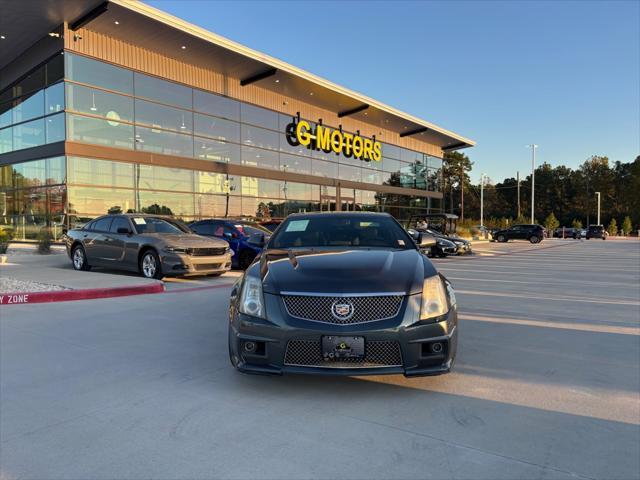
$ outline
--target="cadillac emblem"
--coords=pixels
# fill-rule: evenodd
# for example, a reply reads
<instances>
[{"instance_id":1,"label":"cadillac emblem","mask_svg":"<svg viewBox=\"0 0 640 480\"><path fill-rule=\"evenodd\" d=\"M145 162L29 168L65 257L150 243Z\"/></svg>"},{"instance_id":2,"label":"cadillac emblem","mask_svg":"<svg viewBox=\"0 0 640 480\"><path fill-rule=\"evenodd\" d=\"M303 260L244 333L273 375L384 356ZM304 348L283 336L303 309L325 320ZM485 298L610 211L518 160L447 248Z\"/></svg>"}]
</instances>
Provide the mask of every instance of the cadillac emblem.
<instances>
[{"instance_id":1,"label":"cadillac emblem","mask_svg":"<svg viewBox=\"0 0 640 480\"><path fill-rule=\"evenodd\" d=\"M331 313L333 317L337 320L341 321L345 321L349 319L353 316L354 312L354 306L349 300L339 299L334 301L331 308Z\"/></svg>"}]
</instances>

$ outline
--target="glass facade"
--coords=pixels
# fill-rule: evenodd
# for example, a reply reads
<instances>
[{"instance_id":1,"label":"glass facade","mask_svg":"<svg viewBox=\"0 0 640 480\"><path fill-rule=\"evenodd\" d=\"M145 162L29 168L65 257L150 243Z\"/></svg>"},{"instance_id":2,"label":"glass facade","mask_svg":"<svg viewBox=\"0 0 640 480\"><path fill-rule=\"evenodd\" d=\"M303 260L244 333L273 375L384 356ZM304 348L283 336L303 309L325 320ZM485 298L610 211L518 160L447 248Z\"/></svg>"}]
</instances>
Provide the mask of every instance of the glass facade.
<instances>
[{"instance_id":1,"label":"glass facade","mask_svg":"<svg viewBox=\"0 0 640 480\"><path fill-rule=\"evenodd\" d=\"M343 209L385 211L399 218L427 211L440 211L440 200L426 197L376 192L376 186L384 185L438 192L441 185L442 159L389 144L382 143L382 162L366 162L331 153L290 146L284 134L286 125L293 120L291 116L70 53L58 55L0 94L0 154L64 140L196 159L362 183L364 188L337 191L335 187L193 170L66 156L2 166L2 208L4 224L14 228L18 237L33 238L32 232L45 225L61 229L63 223L73 224L108 212L135 211L171 214L187 220L215 216L281 217L293 212Z\"/></svg>"}]
</instances>

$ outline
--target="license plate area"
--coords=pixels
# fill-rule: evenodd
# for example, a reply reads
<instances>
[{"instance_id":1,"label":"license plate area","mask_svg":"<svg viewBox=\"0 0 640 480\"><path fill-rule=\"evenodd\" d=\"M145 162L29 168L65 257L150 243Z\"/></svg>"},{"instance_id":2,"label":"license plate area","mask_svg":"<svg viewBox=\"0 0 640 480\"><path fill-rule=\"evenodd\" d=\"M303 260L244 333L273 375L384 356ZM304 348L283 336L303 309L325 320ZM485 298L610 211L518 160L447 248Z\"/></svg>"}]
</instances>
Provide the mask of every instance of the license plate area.
<instances>
[{"instance_id":1,"label":"license plate area","mask_svg":"<svg viewBox=\"0 0 640 480\"><path fill-rule=\"evenodd\" d=\"M344 359L363 359L365 356L365 341L364 337L344 336L322 336L322 356L325 361L328 361Z\"/></svg>"}]
</instances>

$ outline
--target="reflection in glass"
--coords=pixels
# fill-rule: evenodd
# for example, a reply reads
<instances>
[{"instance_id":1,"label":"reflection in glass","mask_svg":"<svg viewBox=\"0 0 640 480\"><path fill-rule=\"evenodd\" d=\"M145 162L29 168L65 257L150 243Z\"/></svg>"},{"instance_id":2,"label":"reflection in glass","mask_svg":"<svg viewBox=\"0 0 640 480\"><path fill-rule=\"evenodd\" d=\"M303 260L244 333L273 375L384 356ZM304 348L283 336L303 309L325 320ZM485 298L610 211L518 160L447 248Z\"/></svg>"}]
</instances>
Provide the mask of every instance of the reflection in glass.
<instances>
[{"instance_id":1,"label":"reflection in glass","mask_svg":"<svg viewBox=\"0 0 640 480\"><path fill-rule=\"evenodd\" d=\"M66 59L65 65L66 73L66 77L77 82L98 86L106 89L129 94L133 94L133 72L119 67L78 55L68 53L64 55Z\"/></svg>"},{"instance_id":2,"label":"reflection in glass","mask_svg":"<svg viewBox=\"0 0 640 480\"><path fill-rule=\"evenodd\" d=\"M244 146L241 147L241 156L242 164L244 165L279 170L279 156L277 152L270 150L266 150Z\"/></svg>"},{"instance_id":3,"label":"reflection in glass","mask_svg":"<svg viewBox=\"0 0 640 480\"><path fill-rule=\"evenodd\" d=\"M70 156L68 158L68 182L71 184L77 184L120 187L130 188L134 188L134 165L127 163Z\"/></svg>"},{"instance_id":4,"label":"reflection in glass","mask_svg":"<svg viewBox=\"0 0 640 480\"><path fill-rule=\"evenodd\" d=\"M50 114L60 112L64 109L65 100L64 85L63 81L49 87L45 91L45 114Z\"/></svg>"},{"instance_id":5,"label":"reflection in glass","mask_svg":"<svg viewBox=\"0 0 640 480\"><path fill-rule=\"evenodd\" d=\"M101 116L113 121L133 121L133 99L130 97L109 93L99 90L68 83L66 84L67 94L67 108L74 111Z\"/></svg>"},{"instance_id":6,"label":"reflection in glass","mask_svg":"<svg viewBox=\"0 0 640 480\"><path fill-rule=\"evenodd\" d=\"M194 193L174 193L168 192L142 191L138 193L140 204L139 208L140 212L167 215L173 215L179 217L193 217L195 209L194 206Z\"/></svg>"},{"instance_id":7,"label":"reflection in glass","mask_svg":"<svg viewBox=\"0 0 640 480\"><path fill-rule=\"evenodd\" d=\"M0 130L0 154L9 152L13 150L13 129L10 127Z\"/></svg>"},{"instance_id":8,"label":"reflection in glass","mask_svg":"<svg viewBox=\"0 0 640 480\"><path fill-rule=\"evenodd\" d=\"M142 74L136 72L134 80L135 84L135 96L145 98L167 104L173 105L184 108L192 109L192 90L188 87L157 78Z\"/></svg>"},{"instance_id":9,"label":"reflection in glass","mask_svg":"<svg viewBox=\"0 0 640 480\"><path fill-rule=\"evenodd\" d=\"M200 159L226 163L240 164L240 146L238 145L215 140L211 140L195 137L195 157Z\"/></svg>"},{"instance_id":10,"label":"reflection in glass","mask_svg":"<svg viewBox=\"0 0 640 480\"><path fill-rule=\"evenodd\" d=\"M275 130L278 130L278 115L276 112L252 105L245 103L241 103L241 122Z\"/></svg>"},{"instance_id":11,"label":"reflection in glass","mask_svg":"<svg viewBox=\"0 0 640 480\"><path fill-rule=\"evenodd\" d=\"M111 120L105 120L86 117L71 114L67 114L67 138L72 141L76 141L121 148L133 149L133 126Z\"/></svg>"},{"instance_id":12,"label":"reflection in glass","mask_svg":"<svg viewBox=\"0 0 640 480\"><path fill-rule=\"evenodd\" d=\"M176 131L182 133L191 133L193 129L192 113L186 111L149 102L143 100L135 99L135 123L142 124L151 126L155 129L166 129Z\"/></svg>"},{"instance_id":13,"label":"reflection in glass","mask_svg":"<svg viewBox=\"0 0 640 480\"><path fill-rule=\"evenodd\" d=\"M193 178L194 180L194 171L185 169L163 167L148 165L137 165L138 170L137 179L137 187L140 189L177 191L192 192L194 189Z\"/></svg>"},{"instance_id":14,"label":"reflection in glass","mask_svg":"<svg viewBox=\"0 0 640 480\"><path fill-rule=\"evenodd\" d=\"M240 124L233 121L226 120L196 113L195 116L195 134L216 139L238 143L240 142Z\"/></svg>"},{"instance_id":15,"label":"reflection in glass","mask_svg":"<svg viewBox=\"0 0 640 480\"><path fill-rule=\"evenodd\" d=\"M13 114L13 120L12 118L13 124L34 118L44 116L44 91L41 90L28 96L21 97L21 98L14 101Z\"/></svg>"},{"instance_id":16,"label":"reflection in glass","mask_svg":"<svg viewBox=\"0 0 640 480\"><path fill-rule=\"evenodd\" d=\"M249 146L275 150L279 150L279 137L278 133L258 127L249 125L242 125L242 134L241 132L242 143Z\"/></svg>"},{"instance_id":17,"label":"reflection in glass","mask_svg":"<svg viewBox=\"0 0 640 480\"><path fill-rule=\"evenodd\" d=\"M96 216L108 213L110 209L115 209L117 206L122 212L135 211L135 198L134 191L130 190L113 188L90 187L68 186L69 213L80 214L83 216Z\"/></svg>"},{"instance_id":18,"label":"reflection in glass","mask_svg":"<svg viewBox=\"0 0 640 480\"><path fill-rule=\"evenodd\" d=\"M343 164L339 164L338 169L339 175L338 179L344 180L360 182L362 180L361 177L362 171L361 167Z\"/></svg>"},{"instance_id":19,"label":"reflection in glass","mask_svg":"<svg viewBox=\"0 0 640 480\"><path fill-rule=\"evenodd\" d=\"M163 154L192 157L193 155L193 137L176 133L136 126L135 128L136 134L136 149L139 150Z\"/></svg>"},{"instance_id":20,"label":"reflection in glass","mask_svg":"<svg viewBox=\"0 0 640 480\"><path fill-rule=\"evenodd\" d=\"M227 119L238 121L240 120L240 103L236 100L226 97L194 89L193 92L194 110Z\"/></svg>"},{"instance_id":21,"label":"reflection in glass","mask_svg":"<svg viewBox=\"0 0 640 480\"><path fill-rule=\"evenodd\" d=\"M280 157L280 167L282 171L296 173L307 174L311 174L312 172L311 166L312 160L306 157L301 157L294 155L289 155L281 152Z\"/></svg>"},{"instance_id":22,"label":"reflection in glass","mask_svg":"<svg viewBox=\"0 0 640 480\"><path fill-rule=\"evenodd\" d=\"M33 121L14 126L13 129L13 150L18 150L43 145L45 142L45 138L44 119L39 119Z\"/></svg>"},{"instance_id":23,"label":"reflection in glass","mask_svg":"<svg viewBox=\"0 0 640 480\"><path fill-rule=\"evenodd\" d=\"M318 176L329 178L338 178L338 164L336 163L313 159L312 162L312 174Z\"/></svg>"},{"instance_id":24,"label":"reflection in glass","mask_svg":"<svg viewBox=\"0 0 640 480\"><path fill-rule=\"evenodd\" d=\"M12 112L13 102L5 102L0 104L0 128L11 125L12 123Z\"/></svg>"},{"instance_id":25,"label":"reflection in glass","mask_svg":"<svg viewBox=\"0 0 640 480\"><path fill-rule=\"evenodd\" d=\"M65 137L65 120L64 113L60 113L45 118L46 132L46 143L51 143L60 141L64 141Z\"/></svg>"}]
</instances>

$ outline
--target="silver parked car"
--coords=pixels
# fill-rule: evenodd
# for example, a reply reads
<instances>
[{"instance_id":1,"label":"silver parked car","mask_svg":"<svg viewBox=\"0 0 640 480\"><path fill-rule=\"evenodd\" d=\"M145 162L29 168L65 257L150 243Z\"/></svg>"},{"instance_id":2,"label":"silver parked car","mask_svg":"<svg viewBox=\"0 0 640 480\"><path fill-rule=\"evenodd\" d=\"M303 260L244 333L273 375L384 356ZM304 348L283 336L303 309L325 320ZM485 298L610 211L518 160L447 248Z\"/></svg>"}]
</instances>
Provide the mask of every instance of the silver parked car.
<instances>
[{"instance_id":1,"label":"silver parked car","mask_svg":"<svg viewBox=\"0 0 640 480\"><path fill-rule=\"evenodd\" d=\"M75 270L87 270L95 266L140 272L144 277L151 278L190 274L211 275L218 276L231 269L232 253L227 242L219 239L203 237L195 234L180 222L159 216L140 214L120 214L99 217L80 228L69 230L66 235L66 248Z\"/></svg>"}]
</instances>

